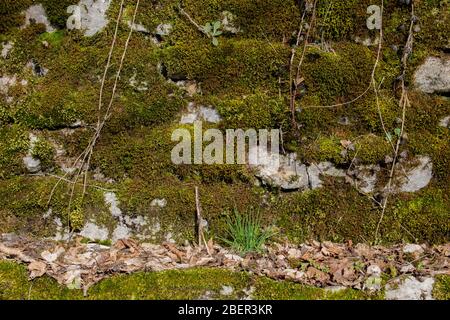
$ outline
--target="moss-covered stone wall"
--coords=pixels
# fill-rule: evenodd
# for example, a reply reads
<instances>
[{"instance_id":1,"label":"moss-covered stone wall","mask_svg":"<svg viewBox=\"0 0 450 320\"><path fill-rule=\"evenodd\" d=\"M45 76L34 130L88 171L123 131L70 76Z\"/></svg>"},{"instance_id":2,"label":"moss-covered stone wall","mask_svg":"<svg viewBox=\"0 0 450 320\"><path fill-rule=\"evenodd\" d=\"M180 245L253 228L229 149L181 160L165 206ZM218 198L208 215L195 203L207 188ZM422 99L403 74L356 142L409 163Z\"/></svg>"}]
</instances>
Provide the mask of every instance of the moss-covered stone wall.
<instances>
[{"instance_id":1,"label":"moss-covered stone wall","mask_svg":"<svg viewBox=\"0 0 450 320\"><path fill-rule=\"evenodd\" d=\"M180 116L190 102L215 106L223 119L218 128L283 128L285 152L294 152L303 163L330 161L340 168L348 168L356 156L361 164L381 166L381 177L388 178L390 166L384 160L392 152L380 121L378 106L387 130L393 134L402 115L396 81L401 72L402 51L408 35L410 7L399 5L397 1L385 1L384 22L384 40L375 77L379 84L378 105L372 89L366 92L377 55L378 45L365 46L357 38L375 41L377 33L366 28L367 6L374 1L319 1L301 71L304 88L297 100L296 129L291 126L289 103L290 80L289 65L292 52L296 51L295 64L303 54L303 43L293 48L303 11L296 1L274 0L182 0L182 8L200 25L221 19L224 11L231 12L237 32L224 31L217 47L178 11L179 0L143 1L136 21L149 32L135 32L131 38L112 113L96 145L90 168L89 184L117 192L122 212L130 217L143 216L160 222L162 236L170 231L179 241L195 239L195 209L194 186L199 186L204 217L209 223L210 236L222 236L225 211L235 207L244 212L250 208L259 209L266 225L273 225L291 240L301 242L309 238L338 241L373 242L381 211L375 201L378 195L363 195L340 179L327 179L322 189L312 191L288 193L260 186L246 166L176 166L170 161L171 133L177 128ZM53 237L56 227L51 220L57 217L67 226L71 211L67 213L71 186L61 182L48 205L56 179L53 175L63 175L61 161L68 165L87 147L96 123L99 88L113 35L118 3L114 0L108 12L110 25L92 37L86 37L79 31L65 29L66 7L77 1L41 1L56 32L46 33L42 24L19 28L23 23L22 11L38 1L0 1L0 43L14 43L6 58L0 58L0 76L17 77L17 83L0 96L0 232L22 232ZM419 29L414 32L414 46L406 74L411 107L406 110L406 138L399 149L410 157L427 154L433 161L433 179L427 187L415 193L392 194L380 227L381 242L419 242L440 243L449 241L450 190L449 185L449 129L439 126L440 120L450 114L450 101L446 95L421 93L413 85L413 72L429 56L444 56L448 50L450 9L448 1L422 1L414 1ZM81 219L75 229L92 219L113 229L115 223L103 201L103 190L88 187L88 195L81 206ZM31 131L52 145L54 150L43 147L35 155L47 161L43 176L30 176L23 164ZM115 50L104 92L111 92L122 51ZM117 47L123 49L129 29L125 22L119 25ZM49 71L45 76L37 76L26 66L32 60ZM198 90L192 96L177 81L195 81ZM358 152L343 153L342 140L354 141ZM170 35L157 36L156 28L162 24L171 24ZM152 200L166 198L167 206L161 209L151 207ZM331 105L351 101L360 96L355 102L332 108L313 108L309 106ZM41 218L48 210L50 204L53 216L47 220ZM94 180L94 172L101 172L107 179ZM134 1L126 1L127 13L134 8ZM57 145L66 153L57 157ZM78 184L74 190L79 194L82 188Z\"/></svg>"}]
</instances>

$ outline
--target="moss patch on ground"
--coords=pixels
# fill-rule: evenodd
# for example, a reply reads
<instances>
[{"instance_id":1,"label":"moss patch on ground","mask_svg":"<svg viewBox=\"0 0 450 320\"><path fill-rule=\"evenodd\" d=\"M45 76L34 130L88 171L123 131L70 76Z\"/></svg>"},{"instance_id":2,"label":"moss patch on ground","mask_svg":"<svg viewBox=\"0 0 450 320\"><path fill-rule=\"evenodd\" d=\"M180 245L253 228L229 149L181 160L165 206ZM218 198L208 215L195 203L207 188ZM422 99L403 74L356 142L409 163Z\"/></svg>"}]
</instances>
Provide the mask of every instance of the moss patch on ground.
<instances>
[{"instance_id":1,"label":"moss patch on ground","mask_svg":"<svg viewBox=\"0 0 450 320\"><path fill-rule=\"evenodd\" d=\"M433 296L435 299L442 300L450 300L450 276L448 275L438 275L435 279L436 282L433 289Z\"/></svg>"}]
</instances>

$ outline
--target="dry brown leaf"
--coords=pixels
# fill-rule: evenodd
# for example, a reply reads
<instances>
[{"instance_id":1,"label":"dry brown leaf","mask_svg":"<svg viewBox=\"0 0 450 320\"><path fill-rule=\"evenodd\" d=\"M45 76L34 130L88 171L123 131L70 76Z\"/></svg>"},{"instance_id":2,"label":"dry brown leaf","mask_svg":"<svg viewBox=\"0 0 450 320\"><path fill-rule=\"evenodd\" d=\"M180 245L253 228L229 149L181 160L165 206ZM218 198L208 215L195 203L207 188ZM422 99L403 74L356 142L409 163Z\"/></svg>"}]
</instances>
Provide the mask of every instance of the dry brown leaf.
<instances>
[{"instance_id":1,"label":"dry brown leaf","mask_svg":"<svg viewBox=\"0 0 450 320\"><path fill-rule=\"evenodd\" d=\"M168 250L169 249L171 253L175 254L176 258L175 258L176 260L183 261L184 256L185 258L185 253L184 253L176 248L173 244L170 243L166 243L165 246Z\"/></svg>"},{"instance_id":2,"label":"dry brown leaf","mask_svg":"<svg viewBox=\"0 0 450 320\"><path fill-rule=\"evenodd\" d=\"M30 279L32 279L43 276L46 272L46 266L48 266L44 263L39 261L33 261L28 265L28 269L30 273Z\"/></svg>"},{"instance_id":3,"label":"dry brown leaf","mask_svg":"<svg viewBox=\"0 0 450 320\"><path fill-rule=\"evenodd\" d=\"M329 275L324 272L319 270L314 267L308 267L306 274L308 278L313 279L321 283L326 283L329 279Z\"/></svg>"}]
</instances>

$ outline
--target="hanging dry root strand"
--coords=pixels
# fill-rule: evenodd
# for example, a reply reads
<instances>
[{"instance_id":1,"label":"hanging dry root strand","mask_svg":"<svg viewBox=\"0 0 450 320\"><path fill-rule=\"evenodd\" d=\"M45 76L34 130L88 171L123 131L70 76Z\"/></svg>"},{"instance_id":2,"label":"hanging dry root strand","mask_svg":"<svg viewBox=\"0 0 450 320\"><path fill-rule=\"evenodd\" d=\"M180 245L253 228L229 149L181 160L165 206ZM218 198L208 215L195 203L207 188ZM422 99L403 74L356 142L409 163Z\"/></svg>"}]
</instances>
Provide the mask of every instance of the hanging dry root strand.
<instances>
[{"instance_id":1,"label":"hanging dry root strand","mask_svg":"<svg viewBox=\"0 0 450 320\"><path fill-rule=\"evenodd\" d=\"M298 93L298 89L300 85L303 81L300 74L302 64L304 60L305 55L309 37L315 21L316 15L316 8L317 0L315 0L313 6L313 10L310 21L308 30L305 37L303 46L302 55L297 66L294 79L294 62L297 49L300 43L300 39L303 32L304 23L304 19L306 14L306 8L305 8L301 19L300 26L297 36L296 43L294 48L292 48L292 52L289 66L290 72L289 71L290 78L289 82L290 86L290 103L291 121L292 125L295 130L297 129L296 112L296 98Z\"/></svg>"},{"instance_id":2,"label":"hanging dry root strand","mask_svg":"<svg viewBox=\"0 0 450 320\"><path fill-rule=\"evenodd\" d=\"M410 107L410 103L408 95L408 90L405 83L405 79L407 68L407 63L409 58L412 53L413 49L413 43L414 39L413 34L413 28L415 20L414 9L414 4L412 4L410 24L409 32L407 40L405 46L401 62L402 62L402 72L399 78L400 82L401 95L399 101L399 105L402 110L402 116L400 132L399 136L395 145L394 152L394 157L390 171L386 194L382 206L382 210L381 215L376 228L375 237L375 241L378 242L380 227L384 217L388 202L388 200L392 192L392 186L393 178L395 174L395 168L398 160L398 156L401 142L404 135L405 130L406 110ZM379 107L379 113L380 119L382 119L382 115Z\"/></svg>"}]
</instances>

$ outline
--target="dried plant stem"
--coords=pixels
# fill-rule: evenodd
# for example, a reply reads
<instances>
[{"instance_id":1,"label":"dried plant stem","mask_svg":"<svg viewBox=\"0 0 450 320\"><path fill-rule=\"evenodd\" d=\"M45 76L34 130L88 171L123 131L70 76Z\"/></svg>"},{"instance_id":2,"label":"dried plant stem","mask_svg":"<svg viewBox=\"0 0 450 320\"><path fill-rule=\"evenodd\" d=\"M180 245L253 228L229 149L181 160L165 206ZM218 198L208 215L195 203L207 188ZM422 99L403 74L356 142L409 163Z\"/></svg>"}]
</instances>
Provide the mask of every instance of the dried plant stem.
<instances>
[{"instance_id":1,"label":"dried plant stem","mask_svg":"<svg viewBox=\"0 0 450 320\"><path fill-rule=\"evenodd\" d=\"M199 25L186 11L179 6L179 9L180 13L188 19L190 23L194 25L201 33L205 35L209 38L210 38L210 35L206 32L205 32L204 28Z\"/></svg>"},{"instance_id":2,"label":"dried plant stem","mask_svg":"<svg viewBox=\"0 0 450 320\"><path fill-rule=\"evenodd\" d=\"M198 243L199 247L203 246L204 245L209 255L211 255L209 247L205 237L203 228L204 228L200 198L198 186L195 186L195 192L196 212L197 227L198 239Z\"/></svg>"},{"instance_id":3,"label":"dried plant stem","mask_svg":"<svg viewBox=\"0 0 450 320\"><path fill-rule=\"evenodd\" d=\"M384 0L381 0L380 12L382 19L382 23L381 23L379 40L376 60L372 69L371 77L369 83L364 92L359 95L355 98L347 102L330 105L318 106L306 106L302 107L305 109L310 108L334 108L342 106L346 106L351 104L357 101L366 95L372 87L373 85L373 80L375 77L375 73L378 67L380 60L383 41L383 22L384 4Z\"/></svg>"},{"instance_id":4,"label":"dried plant stem","mask_svg":"<svg viewBox=\"0 0 450 320\"><path fill-rule=\"evenodd\" d=\"M301 57L300 58L295 75L295 79L293 79L293 71L292 69L294 61L297 48L299 45L301 35L303 30L303 25L304 19L306 12L306 8L302 16L300 28L298 34L297 33L296 47L292 49L292 53L290 61L290 104L291 118L292 126L297 130L297 125L295 113L296 113L296 107L295 102L298 91L300 76L301 67L305 56L309 38L311 30L312 30L316 15L316 8L317 0L315 0L313 6L313 10L309 25L309 27L304 40L304 43Z\"/></svg>"},{"instance_id":5,"label":"dried plant stem","mask_svg":"<svg viewBox=\"0 0 450 320\"><path fill-rule=\"evenodd\" d=\"M84 198L88 185L87 181L90 164L92 157L94 148L106 123L112 114L111 110L114 102L118 84L129 44L134 28L131 27L126 41L124 47L118 70L116 74L114 83L109 103L102 117L103 98L106 79L111 63L113 53L116 45L119 26L123 13L125 0L122 0L120 6L119 12L116 21L115 31L101 82L98 105L98 116L97 123L94 134L91 138L86 148L75 160L71 166L75 167L79 166L74 177L71 179L67 179L70 173L66 172L62 177L58 177L58 181L54 186L50 194L48 205L49 205L58 185L63 181L72 185L71 188L68 208L69 222L72 203L75 193L75 189L81 176L84 175L83 184L82 200ZM132 25L134 25L141 0L137 0L132 21Z\"/></svg>"},{"instance_id":6,"label":"dried plant stem","mask_svg":"<svg viewBox=\"0 0 450 320\"><path fill-rule=\"evenodd\" d=\"M198 241L198 245L201 246L202 244L202 236L201 238L202 232L202 226L201 207L199 197L199 190L197 186L195 187L195 191L196 211L197 225Z\"/></svg>"}]
</instances>

